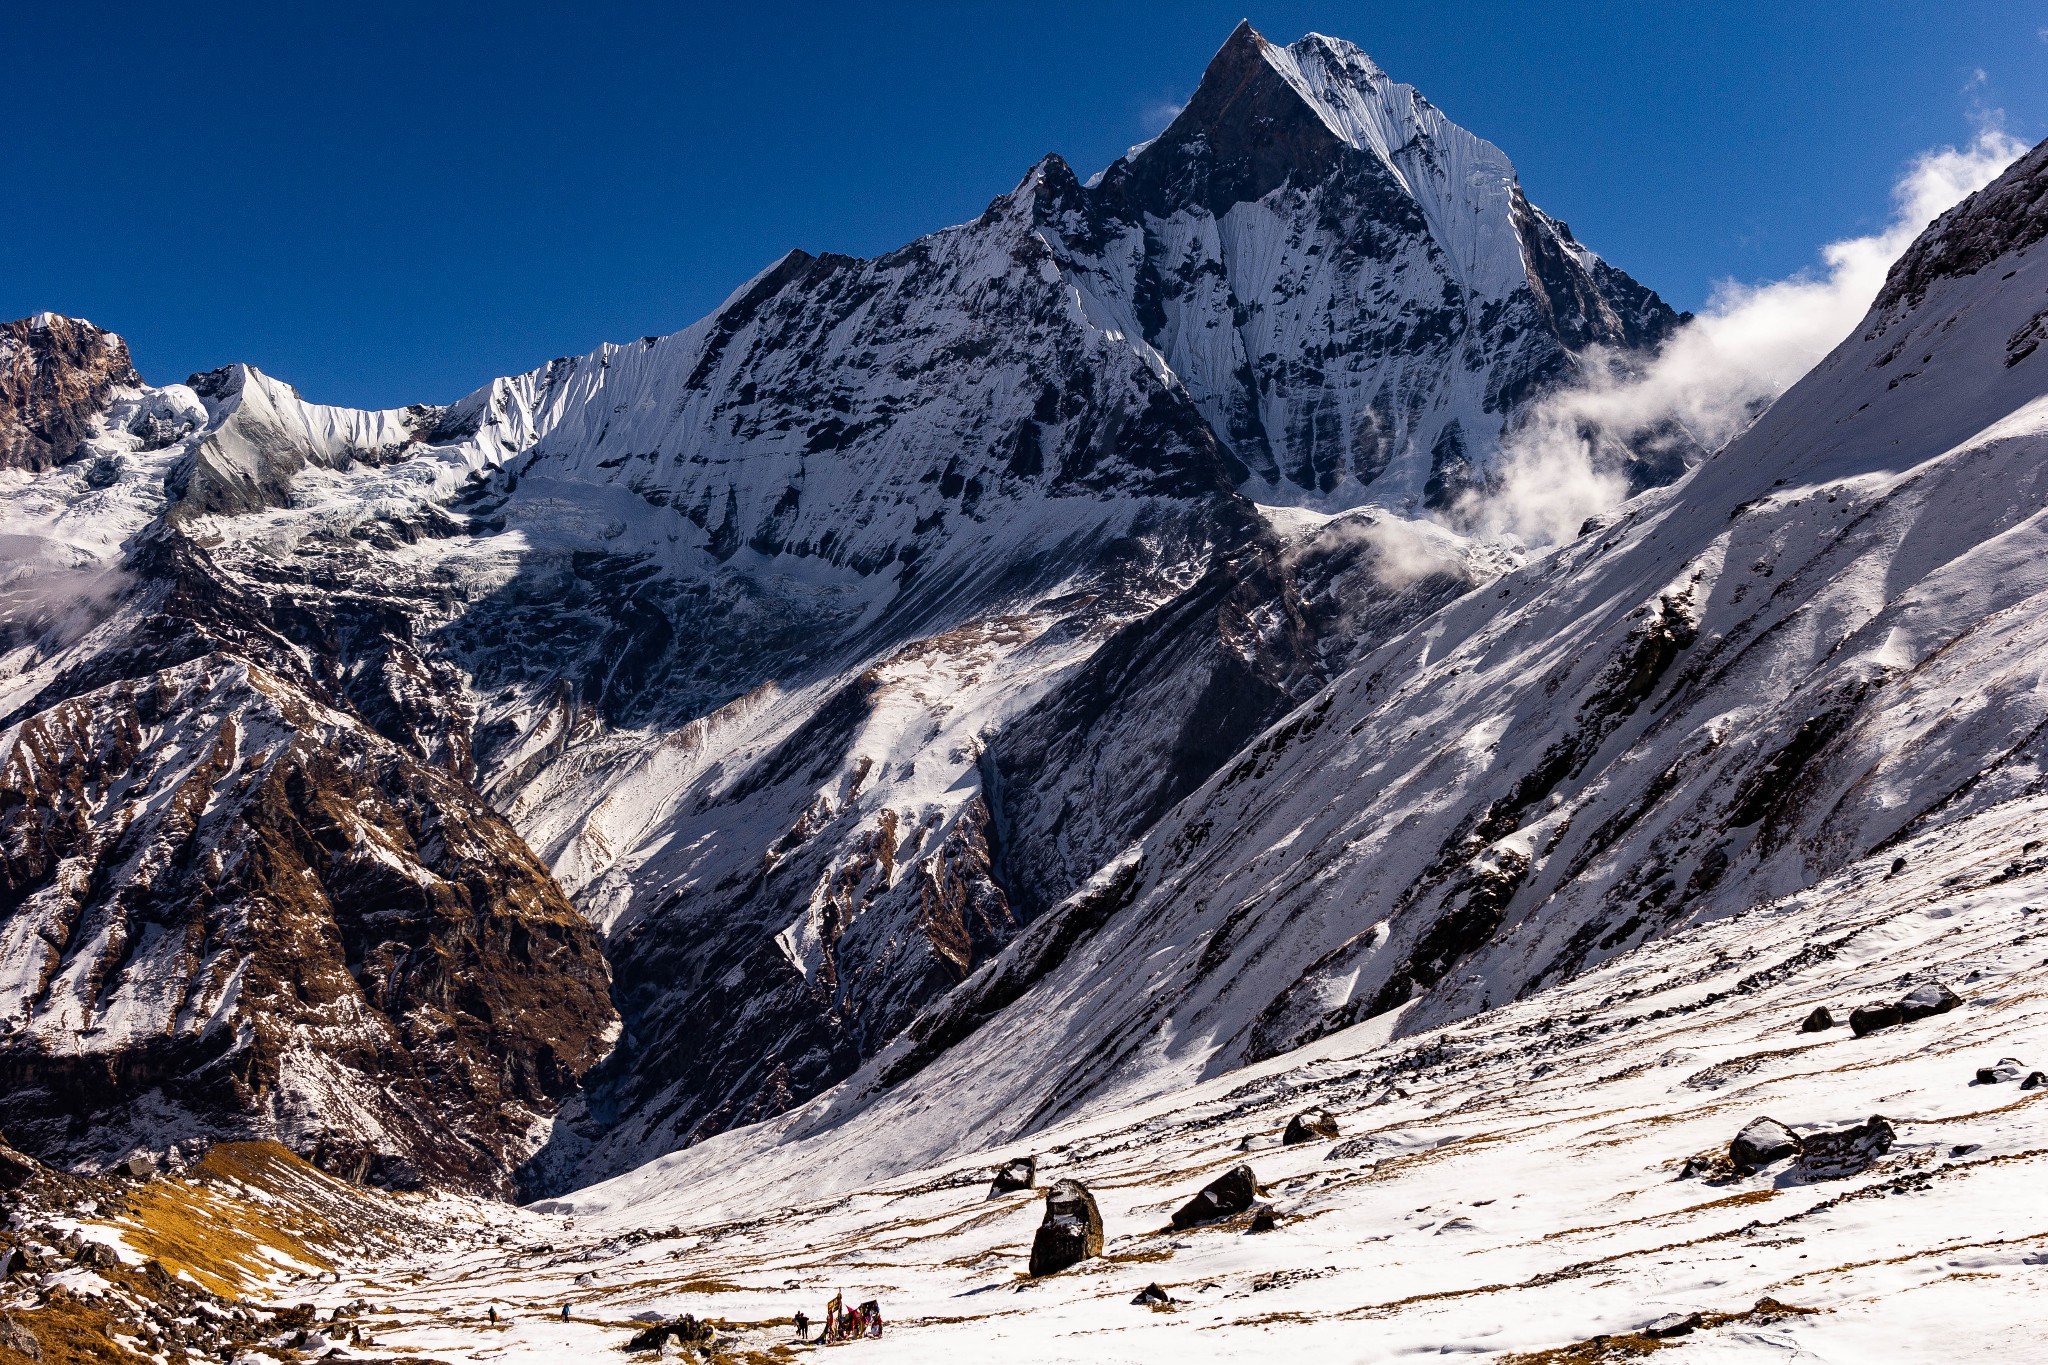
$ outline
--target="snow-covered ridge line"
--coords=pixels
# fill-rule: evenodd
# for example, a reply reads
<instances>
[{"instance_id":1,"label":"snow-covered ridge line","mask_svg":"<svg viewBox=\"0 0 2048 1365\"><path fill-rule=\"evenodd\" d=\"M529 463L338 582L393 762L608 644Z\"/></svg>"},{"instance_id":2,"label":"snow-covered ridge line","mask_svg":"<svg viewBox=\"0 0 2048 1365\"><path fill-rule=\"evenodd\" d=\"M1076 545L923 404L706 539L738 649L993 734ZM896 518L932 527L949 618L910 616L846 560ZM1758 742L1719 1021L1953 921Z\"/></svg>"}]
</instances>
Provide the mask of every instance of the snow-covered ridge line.
<instances>
[{"instance_id":1,"label":"snow-covered ridge line","mask_svg":"<svg viewBox=\"0 0 2048 1365\"><path fill-rule=\"evenodd\" d=\"M14 489L3 516L81 572L128 575L70 617L89 630L25 631L6 678L10 716L216 653L259 667L504 811L609 939L620 1043L527 1176L559 1188L802 1103L856 1069L1336 670L1519 560L1514 551L1401 528L1488 478L1501 433L1536 394L1571 377L1588 347L1652 345L1674 318L1655 296L1585 254L1522 200L1506 161L1346 48L1311 40L1282 60L1248 28L1219 51L1184 119L1090 190L1050 158L980 216L870 260L790 252L685 331L597 348L488 385L452 405L360 412L304 402L287 386L242 365L120 399L64 464Z\"/></svg>"}]
</instances>

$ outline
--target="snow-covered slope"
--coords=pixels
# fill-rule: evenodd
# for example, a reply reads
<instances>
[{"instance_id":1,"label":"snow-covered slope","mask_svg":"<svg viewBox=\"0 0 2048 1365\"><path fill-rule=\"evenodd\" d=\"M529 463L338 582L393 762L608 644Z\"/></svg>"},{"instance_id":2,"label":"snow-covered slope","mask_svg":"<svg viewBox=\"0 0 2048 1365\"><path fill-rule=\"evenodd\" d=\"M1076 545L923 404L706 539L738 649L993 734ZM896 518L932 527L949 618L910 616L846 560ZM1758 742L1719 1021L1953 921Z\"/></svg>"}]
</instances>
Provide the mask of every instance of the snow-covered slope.
<instances>
[{"instance_id":1,"label":"snow-covered slope","mask_svg":"<svg viewBox=\"0 0 2048 1365\"><path fill-rule=\"evenodd\" d=\"M361 1320L379 1344L454 1361L551 1361L622 1346L654 1320L716 1318L727 1353L794 1353L793 1312L820 1324L827 1299L880 1300L886 1333L848 1348L879 1361L1090 1361L1458 1358L1540 1365L1597 1360L1877 1362L2030 1360L2036 1336L2032 1307L2048 1284L2048 1216L2036 1191L2048 1158L2048 1089L1997 1071L2004 1057L2040 1069L2048 1046L2048 997L2040 983L2048 873L2028 847L2048 836L2048 810L2037 795L1949 823L1794 896L1662 939L1479 1019L1390 1039L1392 1018L1355 1025L1291 1053L1145 1103L1066 1121L1014 1142L976 1132L935 1161L913 1156L892 1179L873 1174L899 1155L861 1122L764 1151L754 1129L725 1134L601 1186L521 1211L394 1209L394 1216L438 1213L458 1246L346 1258L337 1284L277 1286L280 1301L374 1305ZM1048 1278L1023 1274L1046 1187L1059 1178L1085 1181L1102 1210L1105 1255ZM1892 1144L1861 1169L1780 1158L1744 1171L1729 1162L1730 1140L1757 1117L1775 1118L1803 1140L1864 1124L1881 1114ZM1197 1189L1241 1162L1252 1167L1274 1226L1255 1232L1249 1213L1176 1232L1168 1218ZM1952 1011L1855 1038L1845 1015L1934 981L1950 983L1962 999ZM996 1165L1035 1154L1039 1189L990 1195ZM1283 1147L1293 1116L1326 1109L1340 1135ZM917 1122L945 1125L950 1096L931 1096ZM1133 1299L1154 1283L1173 1301L1157 1310ZM1834 1028L1801 1032L1816 1007L1832 1011Z\"/></svg>"},{"instance_id":2,"label":"snow-covered slope","mask_svg":"<svg viewBox=\"0 0 2048 1365\"><path fill-rule=\"evenodd\" d=\"M2048 305L2048 144L1936 224L1899 265L1866 323L1746 435L1675 487L1644 497L1568 547L1452 604L1372 654L1253 744L1084 891L1041 920L788 1135L825 1132L872 1102L891 1115L858 1128L875 1151L936 1154L972 1134L1024 1135L1065 1113L1162 1094L1397 1009L1403 1032L1473 1016L1665 935L1798 889L1930 830L2024 804L2039 791L2048 641L2040 638L2048 468L2048 368L2027 344Z\"/></svg>"}]
</instances>

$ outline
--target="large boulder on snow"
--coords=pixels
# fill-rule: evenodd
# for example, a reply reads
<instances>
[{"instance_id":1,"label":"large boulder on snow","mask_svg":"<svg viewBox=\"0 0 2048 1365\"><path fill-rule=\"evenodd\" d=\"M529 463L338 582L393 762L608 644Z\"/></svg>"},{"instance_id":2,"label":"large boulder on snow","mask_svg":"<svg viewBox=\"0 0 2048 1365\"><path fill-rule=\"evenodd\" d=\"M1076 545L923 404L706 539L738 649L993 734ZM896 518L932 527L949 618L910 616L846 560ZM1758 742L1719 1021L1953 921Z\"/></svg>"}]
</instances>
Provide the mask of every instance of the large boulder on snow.
<instances>
[{"instance_id":1,"label":"large boulder on snow","mask_svg":"<svg viewBox=\"0 0 2048 1365\"><path fill-rule=\"evenodd\" d=\"M1335 1117L1326 1109L1316 1108L1301 1112L1292 1118L1284 1131L1282 1139L1283 1145L1291 1146L1321 1140L1335 1139L1341 1135Z\"/></svg>"},{"instance_id":2,"label":"large boulder on snow","mask_svg":"<svg viewBox=\"0 0 2048 1365\"><path fill-rule=\"evenodd\" d=\"M1873 1116L1864 1123L1842 1130L1810 1134L1802 1139L1802 1150L1797 1170L1801 1178L1808 1180L1844 1179L1866 1169L1891 1149L1896 1137L1893 1128L1883 1116Z\"/></svg>"},{"instance_id":3,"label":"large boulder on snow","mask_svg":"<svg viewBox=\"0 0 2048 1365\"><path fill-rule=\"evenodd\" d=\"M1982 1085L2000 1084L2020 1080L2028 1074L2028 1067L2016 1058L2003 1058L1994 1066L1978 1068L1974 1083Z\"/></svg>"},{"instance_id":4,"label":"large boulder on snow","mask_svg":"<svg viewBox=\"0 0 2048 1365\"><path fill-rule=\"evenodd\" d=\"M1172 1226L1176 1229L1184 1229L1248 1210L1258 1198L1258 1187L1256 1179L1249 1165L1238 1165L1206 1186L1172 1216Z\"/></svg>"},{"instance_id":5,"label":"large boulder on snow","mask_svg":"<svg viewBox=\"0 0 2048 1365\"><path fill-rule=\"evenodd\" d=\"M1046 1192L1044 1217L1034 1239L1029 1266L1030 1275L1037 1276L1051 1274L1101 1254L1103 1243L1102 1220L1095 1201L1085 1185L1072 1179L1063 1179L1054 1183Z\"/></svg>"},{"instance_id":6,"label":"large boulder on snow","mask_svg":"<svg viewBox=\"0 0 2048 1365\"><path fill-rule=\"evenodd\" d=\"M1758 1117L1742 1129L1731 1143L1729 1151L1730 1159L1739 1170L1753 1171L1771 1163L1800 1153L1801 1140L1782 1124L1768 1117Z\"/></svg>"},{"instance_id":7,"label":"large boulder on snow","mask_svg":"<svg viewBox=\"0 0 2048 1365\"><path fill-rule=\"evenodd\" d=\"M1890 1003L1880 1003L1857 1008L1851 1013L1850 1020L1852 1031L1859 1038L1876 1031L1894 1026L1902 1022L1903 1018L1898 1005Z\"/></svg>"},{"instance_id":8,"label":"large boulder on snow","mask_svg":"<svg viewBox=\"0 0 2048 1365\"><path fill-rule=\"evenodd\" d=\"M1828 1007L1823 1005L1815 1008L1801 1023L1801 1032L1812 1033L1826 1031L1835 1026L1835 1021Z\"/></svg>"},{"instance_id":9,"label":"large boulder on snow","mask_svg":"<svg viewBox=\"0 0 2048 1365\"><path fill-rule=\"evenodd\" d=\"M1900 1000L1898 1007L1902 1020L1908 1022L1950 1011L1961 1003L1960 997L1943 983L1934 980L1917 987Z\"/></svg>"}]
</instances>

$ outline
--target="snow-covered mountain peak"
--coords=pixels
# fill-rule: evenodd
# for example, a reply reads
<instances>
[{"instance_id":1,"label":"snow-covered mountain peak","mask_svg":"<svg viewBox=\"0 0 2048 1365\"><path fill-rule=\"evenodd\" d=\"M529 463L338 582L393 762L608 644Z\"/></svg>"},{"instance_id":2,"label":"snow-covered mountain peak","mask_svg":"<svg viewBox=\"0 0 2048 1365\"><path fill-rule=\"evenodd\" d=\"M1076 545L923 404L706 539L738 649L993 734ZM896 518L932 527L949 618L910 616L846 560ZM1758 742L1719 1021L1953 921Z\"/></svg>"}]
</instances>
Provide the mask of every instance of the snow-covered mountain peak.
<instances>
[{"instance_id":1,"label":"snow-covered mountain peak","mask_svg":"<svg viewBox=\"0 0 2048 1365\"><path fill-rule=\"evenodd\" d=\"M619 1050L528 1174L552 1186L790 1107L846 1075L1338 669L1506 567L1513 557L1402 533L1402 518L1489 480L1501 439L1534 397L1578 374L1585 349L1653 346L1677 317L1523 201L1504 155L1453 125L1350 45L1315 36L1278 49L1247 27L1226 44L1174 126L1090 187L1049 155L977 217L868 260L792 250L683 331L607 345L495 381L453 404L361 411L325 406L244 365L145 393L103 336L42 367L10 387L51 418L0 459L40 479L0 512L84 571L134 576L91 641L29 647L5 696L25 720L95 690L216 653L257 667L497 808L605 934L625 1024Z\"/></svg>"},{"instance_id":2,"label":"snow-covered mountain peak","mask_svg":"<svg viewBox=\"0 0 2048 1365\"><path fill-rule=\"evenodd\" d=\"M1199 202L1218 215L1235 203L1255 201L1290 180L1301 186L1324 178L1347 151L1372 157L1422 212L1432 235L1450 256L1461 284L1482 298L1502 298L1526 282L1528 272L1515 230L1514 206L1519 194L1514 168L1500 148L1451 122L1413 87L1395 81L1356 44L1312 33L1283 48L1267 39L1243 22L1212 60L1197 91L1165 131L1127 157L1136 179L1185 184L1190 161L1210 160L1214 167L1195 191Z\"/></svg>"}]
</instances>

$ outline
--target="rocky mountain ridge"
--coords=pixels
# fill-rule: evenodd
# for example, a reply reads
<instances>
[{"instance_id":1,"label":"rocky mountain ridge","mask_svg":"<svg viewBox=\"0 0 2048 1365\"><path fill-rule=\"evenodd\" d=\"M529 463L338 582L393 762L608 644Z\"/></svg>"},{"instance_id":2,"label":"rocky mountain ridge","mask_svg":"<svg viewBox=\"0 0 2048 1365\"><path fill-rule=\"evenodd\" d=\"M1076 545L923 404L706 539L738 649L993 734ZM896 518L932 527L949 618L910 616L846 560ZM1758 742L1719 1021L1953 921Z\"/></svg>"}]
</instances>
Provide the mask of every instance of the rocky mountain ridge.
<instances>
[{"instance_id":1,"label":"rocky mountain ridge","mask_svg":"<svg viewBox=\"0 0 2048 1365\"><path fill-rule=\"evenodd\" d=\"M41 584L11 608L1 719L11 748L60 707L142 685L183 697L176 669L269 679L290 704L244 686L226 712L277 705L353 756L390 806L359 837L397 856L430 918L456 914L435 888L454 880L399 799L469 827L496 860L460 913L520 905L518 932L472 923L462 954L545 941L530 967L575 1003L535 1038L560 1060L509 1079L546 1150L501 1131L483 1162L375 1100L393 1160L497 1183L521 1159L533 1186L579 1181L799 1103L850 1074L1269 725L1339 671L1519 557L1408 518L1488 479L1503 430L1545 388L1667 334L1676 316L1527 203L1506 160L1346 45L1317 37L1280 49L1242 27L1172 127L1086 185L1051 157L978 219L870 261L792 252L689 330L554 362L445 406L362 412L315 404L245 365L160 388L113 382L86 436L7 488L8 543ZM594 994L590 947L522 854L528 845L606 943L623 1033ZM175 973L114 951L94 956L81 1006L125 989L164 993ZM57 819L58 795L22 779L16 840L32 845ZM139 915L91 880L73 899L135 939ZM56 1004L36 967L0 1008L47 1020ZM54 1116L24 1136L46 1156L91 1159ZM307 931L344 938L338 904L308 906ZM479 1053L462 1052L462 1094L490 1095ZM18 895L47 895L53 864L28 859ZM304 1130L244 1112L242 1122L305 1148ZM30 1027L10 1035L28 1067L51 1039ZM377 971L345 953L357 989L379 996ZM1667 448L1636 471L1652 483L1678 471ZM475 1001L484 1033L513 1024ZM307 1023L301 1057L330 1057Z\"/></svg>"}]
</instances>

